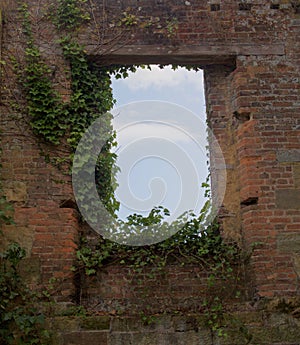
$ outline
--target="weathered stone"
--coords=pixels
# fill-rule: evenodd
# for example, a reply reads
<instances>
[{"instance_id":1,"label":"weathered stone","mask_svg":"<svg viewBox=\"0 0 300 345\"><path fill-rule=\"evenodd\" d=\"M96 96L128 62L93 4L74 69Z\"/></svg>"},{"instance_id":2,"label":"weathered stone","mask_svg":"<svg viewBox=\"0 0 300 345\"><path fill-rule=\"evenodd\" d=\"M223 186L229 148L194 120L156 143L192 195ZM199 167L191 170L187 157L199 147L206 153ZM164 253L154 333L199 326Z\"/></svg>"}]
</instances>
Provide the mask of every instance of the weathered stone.
<instances>
[{"instance_id":1,"label":"weathered stone","mask_svg":"<svg viewBox=\"0 0 300 345\"><path fill-rule=\"evenodd\" d=\"M78 331L76 332L64 333L63 338L63 345L107 345L108 343L108 332L106 331Z\"/></svg>"},{"instance_id":2,"label":"weathered stone","mask_svg":"<svg viewBox=\"0 0 300 345\"><path fill-rule=\"evenodd\" d=\"M165 317L157 317L156 327L153 329L142 328L138 330L125 330L120 322L121 329L115 325L114 331L84 330L80 329L80 317L76 318L79 322L74 326L72 317L60 319L64 324L68 324L67 319L71 319L70 328L61 327L59 331L55 328L58 324L52 322L52 328L55 332L53 339L55 345L147 345L240 345L255 344L264 345L277 344L295 345L300 336L300 322L294 315L294 309L299 307L299 300L293 299L290 301L286 301L285 305L290 307L284 312L278 312L283 302L279 299L274 300L274 308L269 308L258 313L254 310L246 312L237 313L226 315L224 320L226 325L222 330L228 336L224 337L218 337L217 332L213 332L203 324L199 325L199 329L184 329L176 330L177 327L173 328L158 326ZM191 320L191 316L177 316L173 318L176 327L179 320L188 325ZM135 319L139 324L139 316L130 318L130 323ZM122 318L123 324L126 324L126 318ZM266 304L270 305L270 301ZM196 319L197 315L193 317Z\"/></svg>"},{"instance_id":3,"label":"weathered stone","mask_svg":"<svg viewBox=\"0 0 300 345\"><path fill-rule=\"evenodd\" d=\"M192 330L198 330L198 326L196 318L192 317L175 317L173 320L175 332L184 332Z\"/></svg>"},{"instance_id":4,"label":"weathered stone","mask_svg":"<svg viewBox=\"0 0 300 345\"><path fill-rule=\"evenodd\" d=\"M129 46L120 46L108 55L110 63L121 64L133 63L136 64L157 64L184 63L185 60L190 64L206 65L209 64L232 64L234 58L237 54L246 55L265 55L267 54L284 55L284 47L282 44L264 45L263 46L240 44L227 46L225 49L224 45L215 45L213 48L210 44L204 45L182 46L180 50L176 47L169 46L163 47L150 45L144 46L135 45ZM88 51L91 51L91 55L94 55L95 46L91 44L87 46ZM101 55L93 56L93 60L97 60L98 57L101 63Z\"/></svg>"},{"instance_id":5,"label":"weathered stone","mask_svg":"<svg viewBox=\"0 0 300 345\"><path fill-rule=\"evenodd\" d=\"M295 188L298 188L300 191L300 164L298 164L293 166L293 175Z\"/></svg>"},{"instance_id":6,"label":"weathered stone","mask_svg":"<svg viewBox=\"0 0 300 345\"><path fill-rule=\"evenodd\" d=\"M186 332L153 332L149 333L145 332L120 333L112 333L109 339L109 345L188 345L211 345L211 336L209 331L201 332L188 331Z\"/></svg>"},{"instance_id":7,"label":"weathered stone","mask_svg":"<svg viewBox=\"0 0 300 345\"><path fill-rule=\"evenodd\" d=\"M8 182L5 186L5 193L8 201L15 202L22 202L26 201L27 197L27 188L25 183L17 181L11 181L13 182Z\"/></svg>"},{"instance_id":8,"label":"weathered stone","mask_svg":"<svg viewBox=\"0 0 300 345\"><path fill-rule=\"evenodd\" d=\"M95 316L93 317L88 317L81 319L80 320L80 326L82 329L89 330L109 330L110 328L110 317L106 316Z\"/></svg>"},{"instance_id":9,"label":"weathered stone","mask_svg":"<svg viewBox=\"0 0 300 345\"><path fill-rule=\"evenodd\" d=\"M9 243L14 242L21 244L22 248L24 248L27 256L30 256L32 249L34 238L34 230L28 227L9 225L10 226L5 226L3 229L4 237L1 243L0 242L0 247L2 250L6 248L7 247Z\"/></svg>"},{"instance_id":10,"label":"weathered stone","mask_svg":"<svg viewBox=\"0 0 300 345\"><path fill-rule=\"evenodd\" d=\"M276 205L278 208L285 209L300 209L300 189L278 189L280 190L276 190Z\"/></svg>"},{"instance_id":11,"label":"weathered stone","mask_svg":"<svg viewBox=\"0 0 300 345\"><path fill-rule=\"evenodd\" d=\"M40 259L36 257L29 257L31 258L26 258L20 262L19 268L21 277L22 277L24 281L28 284L33 284L35 285L41 282L40 261Z\"/></svg>"},{"instance_id":12,"label":"weathered stone","mask_svg":"<svg viewBox=\"0 0 300 345\"><path fill-rule=\"evenodd\" d=\"M288 253L295 252L300 252L300 233L280 233L277 239L277 246L279 251L282 252Z\"/></svg>"},{"instance_id":13,"label":"weathered stone","mask_svg":"<svg viewBox=\"0 0 300 345\"><path fill-rule=\"evenodd\" d=\"M277 158L278 162L283 163L287 163L300 162L300 150L298 149L295 149L291 150L281 150L277 151Z\"/></svg>"},{"instance_id":14,"label":"weathered stone","mask_svg":"<svg viewBox=\"0 0 300 345\"><path fill-rule=\"evenodd\" d=\"M299 254L296 254L296 252L293 256L293 263L294 269L299 279L300 277L300 251L299 249Z\"/></svg>"},{"instance_id":15,"label":"weathered stone","mask_svg":"<svg viewBox=\"0 0 300 345\"><path fill-rule=\"evenodd\" d=\"M146 324L143 321L141 317L131 317L127 318L113 318L112 322L111 327L112 332L116 332L114 331L121 332L119 331L126 332L137 332L142 330L146 332L152 331L158 327L161 321L161 318L153 318L153 322ZM170 319L168 318L164 318L164 324L167 325L166 319Z\"/></svg>"},{"instance_id":16,"label":"weathered stone","mask_svg":"<svg viewBox=\"0 0 300 345\"><path fill-rule=\"evenodd\" d=\"M51 328L52 328L57 332L63 332L61 333L68 332L74 332L79 330L79 318L75 317L55 317L55 318L51 320Z\"/></svg>"}]
</instances>

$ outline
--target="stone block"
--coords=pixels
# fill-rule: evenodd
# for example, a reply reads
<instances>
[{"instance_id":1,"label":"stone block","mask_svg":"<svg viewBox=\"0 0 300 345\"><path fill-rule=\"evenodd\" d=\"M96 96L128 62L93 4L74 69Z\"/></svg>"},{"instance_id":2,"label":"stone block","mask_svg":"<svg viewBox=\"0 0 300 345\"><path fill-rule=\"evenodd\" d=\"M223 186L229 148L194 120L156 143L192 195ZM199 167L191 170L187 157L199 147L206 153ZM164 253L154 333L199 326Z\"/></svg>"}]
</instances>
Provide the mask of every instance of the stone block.
<instances>
[{"instance_id":1,"label":"stone block","mask_svg":"<svg viewBox=\"0 0 300 345\"><path fill-rule=\"evenodd\" d=\"M211 345L211 335L209 331L205 332L199 332L189 331L187 332L143 332L121 333L112 333L110 337L109 345L137 345L184 345Z\"/></svg>"},{"instance_id":2,"label":"stone block","mask_svg":"<svg viewBox=\"0 0 300 345\"><path fill-rule=\"evenodd\" d=\"M62 316L64 317L56 317L51 320L50 325L51 323L51 328L55 330L57 333L61 333L63 335L69 333L67 334L72 334L77 331L79 330L79 318L73 317L68 317Z\"/></svg>"},{"instance_id":3,"label":"stone block","mask_svg":"<svg viewBox=\"0 0 300 345\"><path fill-rule=\"evenodd\" d=\"M0 245L0 249L3 250L7 247L9 243L13 242L17 242L18 243L25 249L27 256L31 256L30 255L32 249L34 238L34 230L30 228L24 227L19 227L12 225L8 225L10 226L4 226L2 230L4 235L3 239Z\"/></svg>"},{"instance_id":4,"label":"stone block","mask_svg":"<svg viewBox=\"0 0 300 345\"><path fill-rule=\"evenodd\" d=\"M282 252L287 253L296 252L300 252L300 233L280 233L277 239L277 246L279 251Z\"/></svg>"},{"instance_id":5,"label":"stone block","mask_svg":"<svg viewBox=\"0 0 300 345\"><path fill-rule=\"evenodd\" d=\"M20 262L19 271L20 269L20 274L24 281L28 284L35 284L33 285L40 283L41 278L40 265L40 259L36 257L32 258L26 258Z\"/></svg>"},{"instance_id":6,"label":"stone block","mask_svg":"<svg viewBox=\"0 0 300 345\"><path fill-rule=\"evenodd\" d=\"M108 345L108 331L75 331L77 332L64 333L63 336L63 345Z\"/></svg>"},{"instance_id":7,"label":"stone block","mask_svg":"<svg viewBox=\"0 0 300 345\"><path fill-rule=\"evenodd\" d=\"M300 162L300 149L293 149L291 150L279 150L277 153L277 158L278 162L283 163L287 163Z\"/></svg>"},{"instance_id":8,"label":"stone block","mask_svg":"<svg viewBox=\"0 0 300 345\"><path fill-rule=\"evenodd\" d=\"M295 253L293 256L293 266L296 273L299 279L300 275L300 253Z\"/></svg>"},{"instance_id":9,"label":"stone block","mask_svg":"<svg viewBox=\"0 0 300 345\"><path fill-rule=\"evenodd\" d=\"M27 188L25 183L18 181L11 181L13 182L8 182L5 186L5 193L8 201L15 202L23 202L27 200Z\"/></svg>"},{"instance_id":10,"label":"stone block","mask_svg":"<svg viewBox=\"0 0 300 345\"><path fill-rule=\"evenodd\" d=\"M106 316L90 316L92 317L88 317L81 319L80 320L80 326L82 329L89 330L109 330L110 328L110 317Z\"/></svg>"},{"instance_id":11,"label":"stone block","mask_svg":"<svg viewBox=\"0 0 300 345\"><path fill-rule=\"evenodd\" d=\"M300 189L300 164L298 164L293 166L293 172L294 182L295 188L296 188Z\"/></svg>"},{"instance_id":12,"label":"stone block","mask_svg":"<svg viewBox=\"0 0 300 345\"><path fill-rule=\"evenodd\" d=\"M197 331L198 329L198 323L195 317L175 317L173 323L174 321L174 328L176 332L186 332L192 330Z\"/></svg>"},{"instance_id":13,"label":"stone block","mask_svg":"<svg viewBox=\"0 0 300 345\"><path fill-rule=\"evenodd\" d=\"M285 209L300 209L300 189L280 189L276 191L276 205L278 208Z\"/></svg>"}]
</instances>

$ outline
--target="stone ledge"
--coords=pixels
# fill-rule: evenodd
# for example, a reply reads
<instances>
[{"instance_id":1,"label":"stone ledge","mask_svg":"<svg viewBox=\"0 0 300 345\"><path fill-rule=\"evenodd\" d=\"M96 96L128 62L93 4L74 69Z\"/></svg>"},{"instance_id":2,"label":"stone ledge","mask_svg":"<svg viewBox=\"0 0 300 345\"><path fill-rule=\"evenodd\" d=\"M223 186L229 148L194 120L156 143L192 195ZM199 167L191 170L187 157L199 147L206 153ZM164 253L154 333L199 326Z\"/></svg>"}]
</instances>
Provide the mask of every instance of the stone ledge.
<instances>
[{"instance_id":1,"label":"stone ledge","mask_svg":"<svg viewBox=\"0 0 300 345\"><path fill-rule=\"evenodd\" d=\"M97 55L93 53L95 50L95 46L90 45L86 48L92 59L98 61L103 64L103 60L108 61L111 63L119 63L124 64L129 63L136 64L155 63L159 64L170 63L178 63L203 65L222 64L235 66L235 57L239 55L285 55L285 49L283 44L274 44L270 45L266 44L262 45L243 44L229 45L209 45L206 43L203 44L199 43L199 45L185 46L176 47L172 46L132 45L116 47L111 51L105 52L105 54L98 53Z\"/></svg>"},{"instance_id":2,"label":"stone ledge","mask_svg":"<svg viewBox=\"0 0 300 345\"><path fill-rule=\"evenodd\" d=\"M285 304L284 307L289 306L289 311L285 312L279 311L283 306L283 301L276 300L271 307L268 303L258 310L244 310L245 306L241 306L243 310L229 314L224 315L224 321L226 325L224 329L228 336L219 338L207 328L205 318L202 314L186 316L174 315L154 315L152 321L148 324L142 323L140 316L132 317L109 317L110 323L110 330L97 330L67 329L57 332L54 327L53 330L56 336L53 344L58 345L176 345L200 345L198 344L207 345L215 344L222 345L244 345L248 344L273 345L295 345L300 338L300 321L293 313L293 305L289 303ZM81 323L80 319L84 320L86 317L76 317L78 327ZM298 306L297 302L294 307Z\"/></svg>"}]
</instances>

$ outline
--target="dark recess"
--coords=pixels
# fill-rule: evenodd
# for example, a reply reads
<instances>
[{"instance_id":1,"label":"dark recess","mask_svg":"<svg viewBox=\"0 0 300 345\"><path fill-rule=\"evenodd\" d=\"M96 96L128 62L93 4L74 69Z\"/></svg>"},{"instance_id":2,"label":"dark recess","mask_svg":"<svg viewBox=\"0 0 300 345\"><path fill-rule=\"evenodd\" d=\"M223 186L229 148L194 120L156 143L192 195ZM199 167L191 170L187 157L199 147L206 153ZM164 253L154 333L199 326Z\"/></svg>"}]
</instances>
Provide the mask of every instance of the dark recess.
<instances>
[{"instance_id":1,"label":"dark recess","mask_svg":"<svg viewBox=\"0 0 300 345\"><path fill-rule=\"evenodd\" d=\"M220 7L221 9L220 4L211 4L210 8L212 12L213 11L220 11Z\"/></svg>"},{"instance_id":2,"label":"dark recess","mask_svg":"<svg viewBox=\"0 0 300 345\"><path fill-rule=\"evenodd\" d=\"M252 4L244 3L239 3L239 10L242 11L250 11L252 6Z\"/></svg>"},{"instance_id":3,"label":"dark recess","mask_svg":"<svg viewBox=\"0 0 300 345\"><path fill-rule=\"evenodd\" d=\"M241 206L245 206L256 205L258 204L258 197L250 197L246 199L241 202Z\"/></svg>"}]
</instances>

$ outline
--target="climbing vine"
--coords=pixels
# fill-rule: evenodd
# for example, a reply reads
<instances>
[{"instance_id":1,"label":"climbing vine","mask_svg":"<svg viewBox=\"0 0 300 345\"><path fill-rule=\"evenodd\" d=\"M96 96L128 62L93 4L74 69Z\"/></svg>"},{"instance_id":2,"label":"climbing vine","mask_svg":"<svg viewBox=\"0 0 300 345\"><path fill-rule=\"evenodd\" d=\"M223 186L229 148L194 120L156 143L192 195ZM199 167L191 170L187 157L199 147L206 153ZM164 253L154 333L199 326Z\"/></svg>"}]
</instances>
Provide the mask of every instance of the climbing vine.
<instances>
[{"instance_id":1,"label":"climbing vine","mask_svg":"<svg viewBox=\"0 0 300 345\"><path fill-rule=\"evenodd\" d=\"M27 112L33 132L46 143L58 146L65 138L70 152L70 161L85 130L97 119L108 113L114 103L111 86L111 75L114 74L118 77L128 77L128 71L134 72L138 66L122 66L116 65L99 67L95 62L89 60L83 47L78 43L73 34L79 26L91 18L85 8L86 0L58 0L51 17L60 35L59 44L66 62L69 67L71 91L69 102L63 102L58 92L53 88L51 70L43 58L41 51L34 42L27 5L21 2L20 8L24 21L24 33L26 37L25 66L18 65L18 76L26 97ZM129 247L112 242L101 237L94 247L83 238L77 253L78 263L74 269L88 275L95 274L98 269L114 262L123 265L128 265L138 273L147 266L151 267L155 272L163 270L169 263L201 265L209 274L209 285L214 286L216 281L237 280L234 269L240 253L235 243L224 242L220 233L220 227L217 221L205 223L208 217L209 205L207 202L200 215L185 215L169 225L163 221L169 211L161 207L154 208L147 217L136 214L129 216L126 222L119 221L120 228L128 231L135 226L145 226L155 224L160 230L169 232L171 226L180 229L176 234L164 241L150 246ZM96 182L99 195L111 214L115 214L119 206L114 194L116 182L114 173L116 157L111 151L116 142L109 116L105 121L110 135L100 153L96 167ZM207 322L213 331L217 331L221 336L223 310L222 297L215 296L204 302L202 307L207 317ZM127 10L117 24L127 29L138 24L137 16ZM166 34L168 38L176 36L178 25L177 19L167 21ZM190 67L198 70L198 66Z\"/></svg>"},{"instance_id":2,"label":"climbing vine","mask_svg":"<svg viewBox=\"0 0 300 345\"><path fill-rule=\"evenodd\" d=\"M66 33L59 41L65 60L70 65L71 94L69 103L63 102L59 94L53 88L51 77L51 70L43 60L40 50L34 43L29 17L27 4L23 3L19 6L23 17L24 34L27 38L27 47L25 51L25 66L17 65L19 81L25 91L27 106L27 111L33 131L48 144L60 145L63 136L69 146L70 156L70 162L81 137L90 124L100 117L106 114L112 107L115 101L112 94L111 83L111 73L119 77L128 75L128 70L135 71L136 66L111 66L99 68L93 62L89 61L83 47L76 42L68 32L76 27L83 21L88 19L88 15L77 5L77 1L71 0L61 0L58 4L56 15L53 20L58 30ZM109 211L114 214L119 205L114 196L114 189L116 182L112 171L115 164L116 155L111 152L111 148L115 145L115 138L112 127L107 126L111 133L100 153L96 168L96 183L101 199ZM86 1L79 1L79 5L83 5Z\"/></svg>"},{"instance_id":3,"label":"climbing vine","mask_svg":"<svg viewBox=\"0 0 300 345\"><path fill-rule=\"evenodd\" d=\"M123 265L131 270L136 275L141 274L146 280L140 285L146 289L148 276L149 280L163 272L168 265L173 264L180 266L187 265L195 265L200 266L202 270L208 274L208 283L206 297L199 307L206 319L207 325L213 333L219 336L227 336L225 329L226 323L224 317L226 313L225 301L228 297L233 298L238 297L239 291L237 287L240 281L239 271L241 267L237 264L243 261L239 248L235 242L227 242L221 237L220 226L217 221L205 222L209 213L209 203L207 203L198 217L194 215L184 215L171 224L164 222L165 216L169 215L168 210L161 207L154 208L147 217L136 214L131 215L123 224L127 226L133 225L134 230L138 225L142 228L155 224L163 232L170 233L172 228L181 229L172 236L161 242L151 245L129 247L100 237L97 243L92 245L88 240L83 237L77 253L78 264L74 269L82 275L92 276L96 274L98 270L107 267L112 264ZM141 318L147 322L152 318L151 307L149 311L142 311ZM228 286L232 287L228 292Z\"/></svg>"},{"instance_id":4,"label":"climbing vine","mask_svg":"<svg viewBox=\"0 0 300 345\"><path fill-rule=\"evenodd\" d=\"M0 254L0 343L4 345L18 344L27 345L36 344L45 345L50 344L50 335L44 327L45 320L44 316L35 305L38 300L35 294L27 287L19 273L19 265L21 261L25 256L25 251L17 243L12 243L7 250Z\"/></svg>"},{"instance_id":5,"label":"climbing vine","mask_svg":"<svg viewBox=\"0 0 300 345\"><path fill-rule=\"evenodd\" d=\"M0 180L0 236L2 231L1 229L4 224L13 224L13 217L12 219L13 208L12 204L8 202L5 194L3 189L3 185L1 179ZM0 156L1 158L1 153L2 151L0 148ZM2 166L0 163L0 171L2 167Z\"/></svg>"},{"instance_id":6,"label":"climbing vine","mask_svg":"<svg viewBox=\"0 0 300 345\"><path fill-rule=\"evenodd\" d=\"M51 7L51 11L55 13L55 16L52 17L53 21L58 29L59 30L72 30L78 28L79 25L84 23L89 20L90 20L90 16L88 12L84 8L84 4L86 4L87 0L76 0L78 1L70 0L58 0L55 5Z\"/></svg>"}]
</instances>

